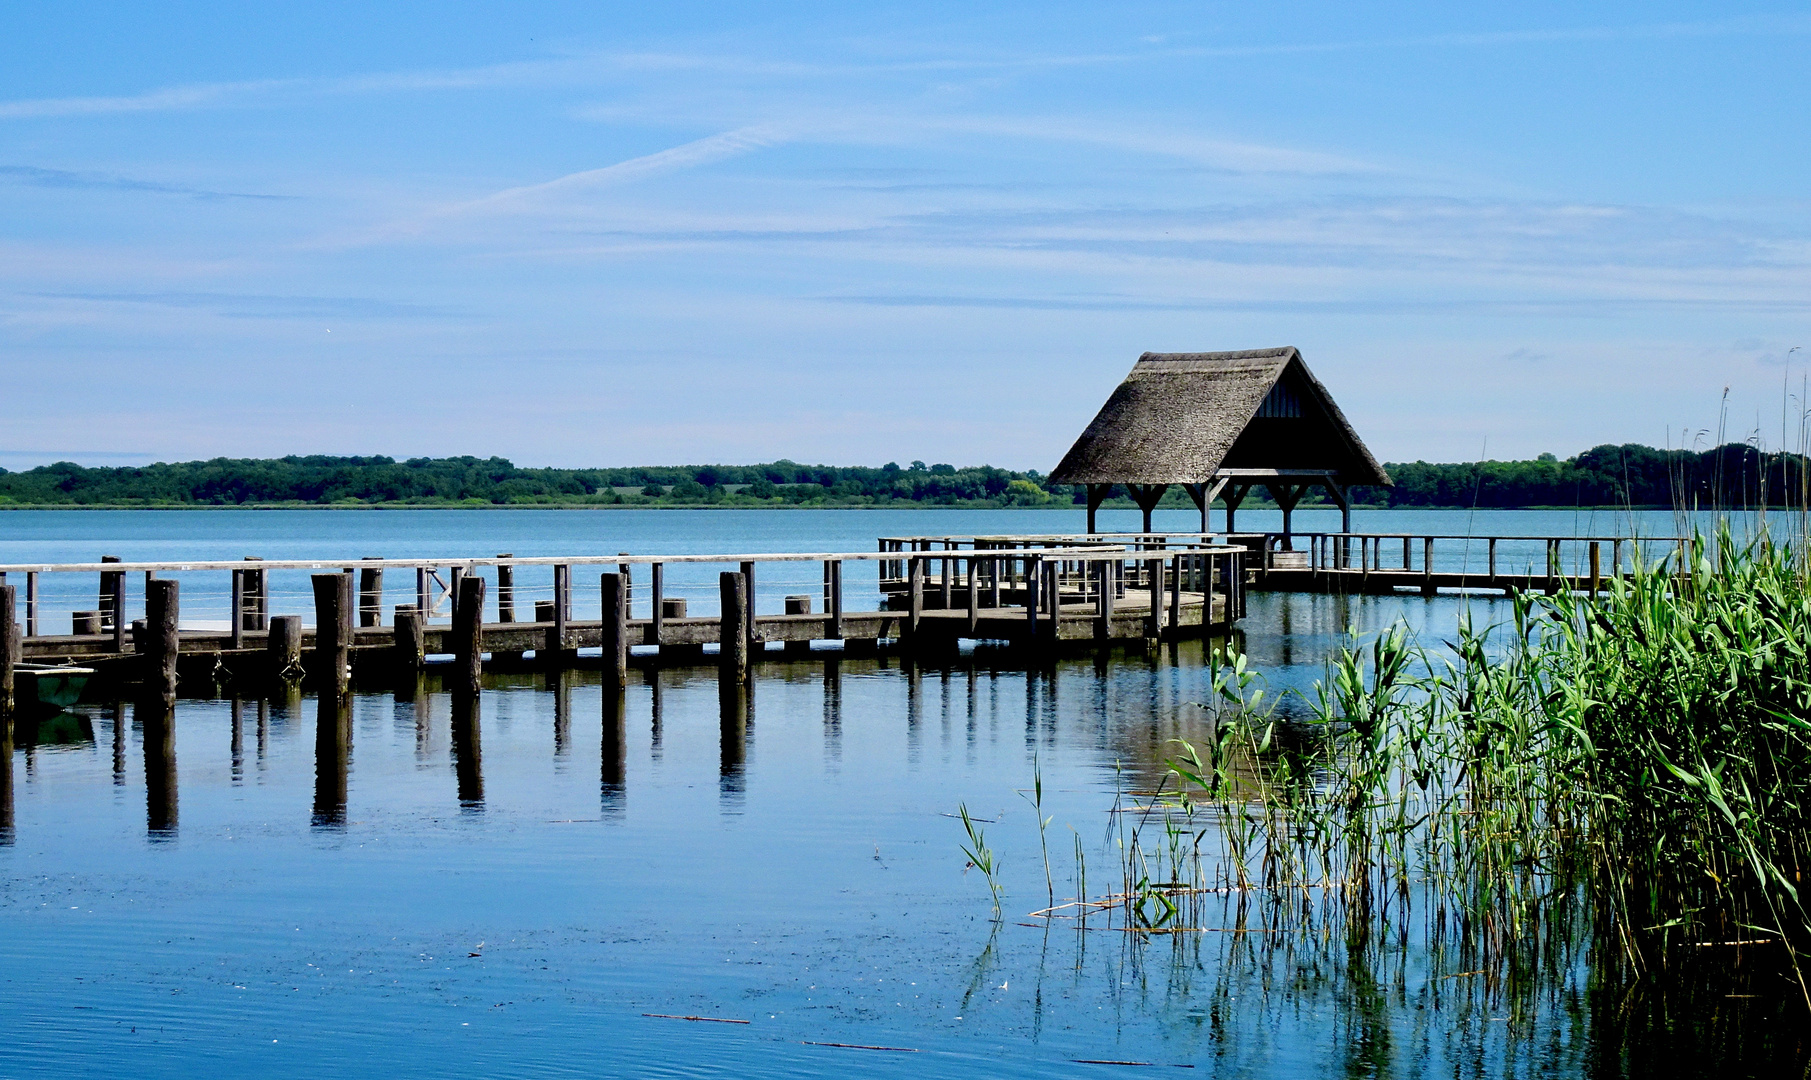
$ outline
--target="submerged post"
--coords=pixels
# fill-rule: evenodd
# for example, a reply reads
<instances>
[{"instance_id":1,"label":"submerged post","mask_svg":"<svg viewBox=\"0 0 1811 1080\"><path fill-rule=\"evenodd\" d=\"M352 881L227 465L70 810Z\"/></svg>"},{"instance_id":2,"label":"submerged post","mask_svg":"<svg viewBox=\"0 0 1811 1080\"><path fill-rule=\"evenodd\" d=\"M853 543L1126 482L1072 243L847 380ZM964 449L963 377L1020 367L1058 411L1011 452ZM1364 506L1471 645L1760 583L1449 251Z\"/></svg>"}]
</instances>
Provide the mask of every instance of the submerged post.
<instances>
[{"instance_id":1,"label":"submerged post","mask_svg":"<svg viewBox=\"0 0 1811 1080\"><path fill-rule=\"evenodd\" d=\"M741 573L726 571L720 574L721 613L720 618L720 666L725 677L744 678L748 670L748 639L745 633L747 584Z\"/></svg>"},{"instance_id":2,"label":"submerged post","mask_svg":"<svg viewBox=\"0 0 1811 1080\"><path fill-rule=\"evenodd\" d=\"M173 701L176 695L179 646L179 583L173 579L155 579L146 583L146 625L149 642L148 652L150 663L147 682L160 692L166 702Z\"/></svg>"},{"instance_id":3,"label":"submerged post","mask_svg":"<svg viewBox=\"0 0 1811 1080\"><path fill-rule=\"evenodd\" d=\"M628 667L629 644L628 637L628 579L621 573L601 573L601 620L602 652L605 680L608 686L620 688L626 683Z\"/></svg>"},{"instance_id":4,"label":"submerged post","mask_svg":"<svg viewBox=\"0 0 1811 1080\"><path fill-rule=\"evenodd\" d=\"M467 574L461 580L458 593L455 597L453 641L457 662L455 691L476 695L481 686L482 664L482 620L485 596L485 580L475 574Z\"/></svg>"}]
</instances>

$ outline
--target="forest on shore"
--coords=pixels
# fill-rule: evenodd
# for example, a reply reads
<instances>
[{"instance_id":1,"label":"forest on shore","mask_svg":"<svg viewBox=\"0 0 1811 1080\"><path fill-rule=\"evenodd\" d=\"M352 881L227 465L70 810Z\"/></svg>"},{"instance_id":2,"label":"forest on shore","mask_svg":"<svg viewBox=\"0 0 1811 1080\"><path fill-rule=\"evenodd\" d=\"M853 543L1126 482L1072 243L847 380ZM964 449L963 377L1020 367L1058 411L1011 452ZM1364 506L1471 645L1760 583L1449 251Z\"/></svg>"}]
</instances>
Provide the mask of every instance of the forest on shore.
<instances>
[{"instance_id":1,"label":"forest on shore","mask_svg":"<svg viewBox=\"0 0 1811 1080\"><path fill-rule=\"evenodd\" d=\"M65 462L18 471L0 470L0 508L58 507L419 506L877 507L923 505L966 507L1055 507L1085 502L1081 487L1053 483L1036 471L914 462L875 467L807 465L786 460L754 465L695 465L610 468L524 468L498 457L411 458L309 455L269 459L230 459L94 468ZM1746 444L1732 444L1705 451L1669 450L1631 444L1600 446L1566 459L1545 453L1534 460L1387 464L1394 487L1357 487L1350 492L1355 503L1377 507L1751 507L1765 503L1804 505L1808 473L1803 455L1764 453ZM1172 487L1163 506L1189 506L1185 491ZM1244 505L1266 505L1260 487ZM1131 505L1117 489L1107 505Z\"/></svg>"}]
</instances>

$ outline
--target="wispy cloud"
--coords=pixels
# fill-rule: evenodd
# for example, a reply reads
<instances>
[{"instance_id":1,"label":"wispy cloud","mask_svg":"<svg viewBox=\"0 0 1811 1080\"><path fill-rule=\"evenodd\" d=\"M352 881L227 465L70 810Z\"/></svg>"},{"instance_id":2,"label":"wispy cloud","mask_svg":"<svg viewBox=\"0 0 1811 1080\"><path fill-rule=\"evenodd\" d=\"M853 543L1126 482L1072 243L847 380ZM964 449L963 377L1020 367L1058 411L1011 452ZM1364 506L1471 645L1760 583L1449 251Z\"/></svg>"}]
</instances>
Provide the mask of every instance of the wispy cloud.
<instances>
[{"instance_id":1,"label":"wispy cloud","mask_svg":"<svg viewBox=\"0 0 1811 1080\"><path fill-rule=\"evenodd\" d=\"M223 316L239 318L395 318L447 317L456 314L448 308L359 297L247 294L216 292L159 292L47 291L28 294L44 299L114 304L135 304L210 311Z\"/></svg>"},{"instance_id":2,"label":"wispy cloud","mask_svg":"<svg viewBox=\"0 0 1811 1080\"><path fill-rule=\"evenodd\" d=\"M525 209L592 190L636 182L657 176L711 164L770 146L780 141L780 133L771 127L751 126L717 134L599 168L568 174L549 181L506 189L447 210L449 214Z\"/></svg>"},{"instance_id":3,"label":"wispy cloud","mask_svg":"<svg viewBox=\"0 0 1811 1080\"><path fill-rule=\"evenodd\" d=\"M0 165L0 181L35 187L73 189L102 189L178 195L207 200L227 199L284 200L297 198L289 195L232 192L170 184L111 174L76 171L20 165Z\"/></svg>"},{"instance_id":4,"label":"wispy cloud","mask_svg":"<svg viewBox=\"0 0 1811 1080\"><path fill-rule=\"evenodd\" d=\"M68 97L0 102L0 119L35 119L181 110L219 105L278 90L303 88L310 85L310 81L289 79L215 83L159 89L134 95Z\"/></svg>"}]
</instances>

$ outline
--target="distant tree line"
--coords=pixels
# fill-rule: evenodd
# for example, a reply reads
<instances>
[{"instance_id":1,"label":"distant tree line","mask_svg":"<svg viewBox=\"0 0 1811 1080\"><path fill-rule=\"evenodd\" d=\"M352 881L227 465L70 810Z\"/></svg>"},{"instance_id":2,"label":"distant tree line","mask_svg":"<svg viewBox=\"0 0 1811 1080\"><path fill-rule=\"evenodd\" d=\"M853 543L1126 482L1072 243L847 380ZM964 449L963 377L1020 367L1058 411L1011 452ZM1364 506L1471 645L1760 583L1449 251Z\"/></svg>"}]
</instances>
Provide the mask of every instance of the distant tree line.
<instances>
[{"instance_id":1,"label":"distant tree line","mask_svg":"<svg viewBox=\"0 0 1811 1080\"><path fill-rule=\"evenodd\" d=\"M66 462L20 471L0 470L0 506L476 505L815 506L879 506L921 504L983 507L1068 505L1086 500L1081 488L1051 483L1039 472L915 462L871 467L805 465L786 460L756 465L699 465L593 469L521 468L500 457L394 458L310 455L270 459L227 459L121 467L86 467ZM1707 451L1663 450L1634 444L1598 447L1564 461L1546 453L1531 461L1388 464L1395 487L1354 488L1354 501L1377 506L1659 506L1745 507L1761 502L1803 504L1810 472L1802 455L1763 453L1737 443ZM1172 488L1165 505L1187 505L1185 493Z\"/></svg>"}]
</instances>

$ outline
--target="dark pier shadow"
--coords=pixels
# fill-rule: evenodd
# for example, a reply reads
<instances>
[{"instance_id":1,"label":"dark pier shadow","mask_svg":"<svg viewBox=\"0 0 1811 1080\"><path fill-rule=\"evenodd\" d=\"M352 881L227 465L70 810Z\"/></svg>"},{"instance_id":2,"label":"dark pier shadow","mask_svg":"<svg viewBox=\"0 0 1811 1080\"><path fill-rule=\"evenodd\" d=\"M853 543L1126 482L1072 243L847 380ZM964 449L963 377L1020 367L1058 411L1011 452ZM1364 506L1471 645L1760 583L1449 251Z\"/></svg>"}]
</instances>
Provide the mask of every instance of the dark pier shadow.
<instances>
[{"instance_id":1,"label":"dark pier shadow","mask_svg":"<svg viewBox=\"0 0 1811 1080\"><path fill-rule=\"evenodd\" d=\"M144 752L147 814L147 834L154 841L173 840L177 834L178 818L178 783L175 747L175 702L157 697L149 697L137 706L134 714L139 722Z\"/></svg>"},{"instance_id":2,"label":"dark pier shadow","mask_svg":"<svg viewBox=\"0 0 1811 1080\"><path fill-rule=\"evenodd\" d=\"M600 795L602 816L608 819L621 817L625 811L626 793L626 696L624 689L607 686L602 688L600 771Z\"/></svg>"},{"instance_id":3,"label":"dark pier shadow","mask_svg":"<svg viewBox=\"0 0 1811 1080\"><path fill-rule=\"evenodd\" d=\"M312 821L313 827L321 829L339 829L345 826L348 797L348 781L352 726L349 694L335 693L329 689L318 697L316 735L316 780Z\"/></svg>"},{"instance_id":4,"label":"dark pier shadow","mask_svg":"<svg viewBox=\"0 0 1811 1080\"><path fill-rule=\"evenodd\" d=\"M457 782L457 793L462 810L481 811L484 806L484 787L482 771L481 720L481 697L476 693L456 691L453 695L451 730L452 753Z\"/></svg>"}]
</instances>

